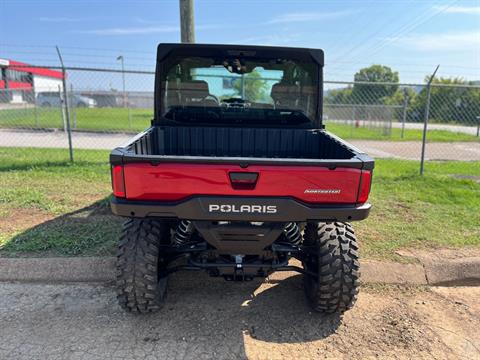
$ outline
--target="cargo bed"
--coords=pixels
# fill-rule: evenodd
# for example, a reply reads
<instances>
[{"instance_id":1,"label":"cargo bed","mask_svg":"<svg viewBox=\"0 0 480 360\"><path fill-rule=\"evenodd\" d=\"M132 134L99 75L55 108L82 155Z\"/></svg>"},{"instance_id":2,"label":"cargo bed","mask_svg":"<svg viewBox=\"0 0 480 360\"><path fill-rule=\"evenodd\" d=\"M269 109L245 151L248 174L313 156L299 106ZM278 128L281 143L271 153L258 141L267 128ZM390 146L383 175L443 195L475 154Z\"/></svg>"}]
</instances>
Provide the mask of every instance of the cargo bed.
<instances>
[{"instance_id":1,"label":"cargo bed","mask_svg":"<svg viewBox=\"0 0 480 360\"><path fill-rule=\"evenodd\" d=\"M369 206L361 212L352 212L355 208L362 207L368 197L373 160L353 147L323 130L299 129L214 127L175 127L157 126L149 129L135 138L125 146L114 150L111 155L111 165L121 173L121 185L125 192L116 195L118 199L113 204L116 213L123 214L121 208L131 209L135 200L139 203L134 216L152 216L209 219L219 215L203 211L205 206L197 202L205 201L197 197L208 197L208 203L215 203L216 199L228 199L233 203L237 197L242 204L257 204L259 199L269 199L282 203L284 208L290 207L289 216L305 217L302 204L328 206L313 217L330 215L334 219L344 218L350 220L368 215ZM263 214L256 219L274 219L279 215ZM239 214L225 214L225 218L239 219ZM345 216L335 211L335 206L341 206Z\"/></svg>"},{"instance_id":2,"label":"cargo bed","mask_svg":"<svg viewBox=\"0 0 480 360\"><path fill-rule=\"evenodd\" d=\"M333 135L323 130L309 129L297 129L221 127L206 127L154 126L139 135L126 145L114 150L111 156L112 164L134 162L192 162L252 164L304 165L322 165L330 167L337 166L362 169L373 169L373 160L364 153Z\"/></svg>"}]
</instances>

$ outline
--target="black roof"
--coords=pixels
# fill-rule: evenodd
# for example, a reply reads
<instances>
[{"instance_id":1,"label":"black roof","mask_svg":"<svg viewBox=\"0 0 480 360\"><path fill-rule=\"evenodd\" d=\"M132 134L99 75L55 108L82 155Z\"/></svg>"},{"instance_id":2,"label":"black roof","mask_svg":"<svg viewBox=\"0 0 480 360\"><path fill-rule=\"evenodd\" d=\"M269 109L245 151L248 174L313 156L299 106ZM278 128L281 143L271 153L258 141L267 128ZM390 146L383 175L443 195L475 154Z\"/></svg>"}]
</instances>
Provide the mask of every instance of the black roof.
<instances>
[{"instance_id":1,"label":"black roof","mask_svg":"<svg viewBox=\"0 0 480 360\"><path fill-rule=\"evenodd\" d=\"M316 61L320 66L324 66L324 55L323 50L318 49L291 47L264 46L250 45L206 44L176 43L160 43L157 49L157 61L160 62L168 55L189 56L204 56L221 57L238 56L266 58L271 57L286 57L303 61Z\"/></svg>"}]
</instances>

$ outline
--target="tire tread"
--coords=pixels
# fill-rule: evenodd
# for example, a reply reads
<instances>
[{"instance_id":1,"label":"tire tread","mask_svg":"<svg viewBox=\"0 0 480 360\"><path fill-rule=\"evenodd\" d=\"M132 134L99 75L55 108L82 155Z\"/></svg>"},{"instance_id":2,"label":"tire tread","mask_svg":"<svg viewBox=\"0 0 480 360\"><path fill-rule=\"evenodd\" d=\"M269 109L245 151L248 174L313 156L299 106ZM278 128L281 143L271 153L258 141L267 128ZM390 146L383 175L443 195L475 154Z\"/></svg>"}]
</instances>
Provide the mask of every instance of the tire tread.
<instances>
[{"instance_id":1,"label":"tire tread","mask_svg":"<svg viewBox=\"0 0 480 360\"><path fill-rule=\"evenodd\" d=\"M159 279L158 275L159 257L159 245L168 240L168 227L158 220L135 219L129 219L124 224L118 247L116 271L117 298L120 306L129 312L142 313L146 313L159 310L165 298L166 292L166 279Z\"/></svg>"},{"instance_id":2,"label":"tire tread","mask_svg":"<svg viewBox=\"0 0 480 360\"><path fill-rule=\"evenodd\" d=\"M304 238L307 245L314 245L317 251L315 261L303 265L318 274L317 282L313 277L306 275L304 284L308 299L313 309L319 312L331 313L338 312L342 313L351 308L357 299L360 272L358 258L358 244L351 224L339 222L331 222L327 223L308 223L305 230Z\"/></svg>"}]
</instances>

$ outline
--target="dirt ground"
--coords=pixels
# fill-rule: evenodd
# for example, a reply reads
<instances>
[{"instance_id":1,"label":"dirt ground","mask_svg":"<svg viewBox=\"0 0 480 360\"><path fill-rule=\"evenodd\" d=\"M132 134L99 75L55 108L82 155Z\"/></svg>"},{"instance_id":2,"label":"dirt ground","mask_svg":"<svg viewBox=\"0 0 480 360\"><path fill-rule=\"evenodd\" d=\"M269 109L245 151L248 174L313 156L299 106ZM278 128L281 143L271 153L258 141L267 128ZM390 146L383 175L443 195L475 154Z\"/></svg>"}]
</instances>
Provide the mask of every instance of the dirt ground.
<instances>
[{"instance_id":1,"label":"dirt ground","mask_svg":"<svg viewBox=\"0 0 480 360\"><path fill-rule=\"evenodd\" d=\"M244 283L232 283L198 274L176 274L170 283L167 303L160 313L144 316L137 316L125 313L117 307L114 288L110 286L86 284L58 285L0 283L0 359L244 359L310 359L314 358L347 359L480 359L480 287L428 288L369 286L363 288L356 306L341 318L337 316L324 316L310 312L303 295L301 276L288 273L276 274L268 281L256 281Z\"/></svg>"}]
</instances>

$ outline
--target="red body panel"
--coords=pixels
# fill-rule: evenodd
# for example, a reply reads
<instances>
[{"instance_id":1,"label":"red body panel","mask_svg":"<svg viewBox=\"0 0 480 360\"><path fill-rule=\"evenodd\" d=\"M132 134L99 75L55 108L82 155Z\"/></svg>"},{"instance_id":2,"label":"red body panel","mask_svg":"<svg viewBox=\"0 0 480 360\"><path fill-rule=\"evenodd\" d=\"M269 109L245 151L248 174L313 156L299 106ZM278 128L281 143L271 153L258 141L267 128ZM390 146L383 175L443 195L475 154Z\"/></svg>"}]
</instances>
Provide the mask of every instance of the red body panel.
<instances>
[{"instance_id":1,"label":"red body panel","mask_svg":"<svg viewBox=\"0 0 480 360\"><path fill-rule=\"evenodd\" d=\"M253 166L244 169L237 165L219 164L201 164L165 163L154 165L143 163L133 163L124 165L124 174L126 198L134 200L156 200L171 201L180 200L193 195L234 196L272 196L277 197L290 196L307 203L342 204L356 204L362 170L349 168L338 168L331 170L325 167L305 166L271 166L267 165ZM233 188L229 176L229 172L248 172L258 173L258 177L255 187L250 190Z\"/></svg>"}]
</instances>

